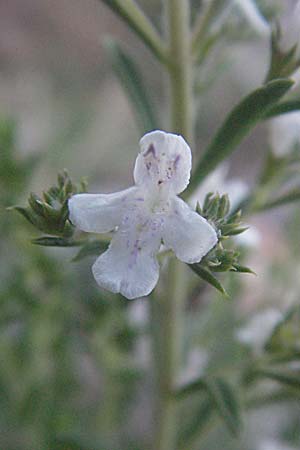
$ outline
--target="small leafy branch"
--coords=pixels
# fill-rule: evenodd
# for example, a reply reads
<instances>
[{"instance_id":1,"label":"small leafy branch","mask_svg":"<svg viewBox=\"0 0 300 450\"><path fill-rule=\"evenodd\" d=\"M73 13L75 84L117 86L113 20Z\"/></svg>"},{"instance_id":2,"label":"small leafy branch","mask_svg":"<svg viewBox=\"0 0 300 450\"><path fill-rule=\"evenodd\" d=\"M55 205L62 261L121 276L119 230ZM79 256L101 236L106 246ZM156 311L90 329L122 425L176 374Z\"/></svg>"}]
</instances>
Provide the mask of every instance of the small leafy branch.
<instances>
[{"instance_id":1,"label":"small leafy branch","mask_svg":"<svg viewBox=\"0 0 300 450\"><path fill-rule=\"evenodd\" d=\"M280 24L276 23L272 30L271 39L271 58L268 73L266 79L268 81L279 78L289 77L295 72L300 65L300 59L297 55L298 43L296 43L288 49L284 50L281 48L282 34L282 30Z\"/></svg>"},{"instance_id":2,"label":"small leafy branch","mask_svg":"<svg viewBox=\"0 0 300 450\"><path fill-rule=\"evenodd\" d=\"M190 265L193 271L199 275L202 279L212 285L223 294L227 295L226 291L218 279L214 276L213 272L227 272L229 271L239 273L254 273L250 268L243 266L239 263L239 252L224 245L232 237L238 235L249 229L241 224L241 210L233 214L230 213L230 202L227 194L220 196L219 194L207 193L202 208L198 203L197 208L197 212L207 219L216 228L218 235L218 244L198 263Z\"/></svg>"},{"instance_id":3,"label":"small leafy branch","mask_svg":"<svg viewBox=\"0 0 300 450\"><path fill-rule=\"evenodd\" d=\"M46 246L73 246L79 244L72 239L75 229L69 220L68 200L73 195L77 193L81 193L86 191L86 183L83 179L78 185L73 183L66 170L58 175L57 185L44 192L41 197L33 193L30 194L27 207L16 206L9 208L18 211L30 224L47 235L31 240L35 244Z\"/></svg>"}]
</instances>

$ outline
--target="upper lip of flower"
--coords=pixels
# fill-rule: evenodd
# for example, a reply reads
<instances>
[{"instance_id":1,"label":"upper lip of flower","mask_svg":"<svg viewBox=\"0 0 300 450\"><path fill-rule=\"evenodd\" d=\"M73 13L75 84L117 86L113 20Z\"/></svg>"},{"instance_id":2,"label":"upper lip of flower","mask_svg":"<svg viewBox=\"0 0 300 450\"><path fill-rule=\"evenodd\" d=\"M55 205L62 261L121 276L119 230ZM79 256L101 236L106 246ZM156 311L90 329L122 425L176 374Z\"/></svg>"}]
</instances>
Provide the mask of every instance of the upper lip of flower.
<instances>
[{"instance_id":1,"label":"upper lip of flower","mask_svg":"<svg viewBox=\"0 0 300 450\"><path fill-rule=\"evenodd\" d=\"M115 230L108 250L97 259L93 266L93 273L99 285L114 292L119 292L129 299L148 295L153 289L158 281L159 267L156 256L162 241L171 248L179 259L187 263L199 262L204 255L217 243L217 234L212 226L177 196L187 187L190 178L191 162L191 152L188 145L181 136L157 130L143 136L140 142L141 150L137 157L134 170L135 186L115 194L77 194L69 200L70 219L75 226L87 232L106 232Z\"/></svg>"}]
</instances>

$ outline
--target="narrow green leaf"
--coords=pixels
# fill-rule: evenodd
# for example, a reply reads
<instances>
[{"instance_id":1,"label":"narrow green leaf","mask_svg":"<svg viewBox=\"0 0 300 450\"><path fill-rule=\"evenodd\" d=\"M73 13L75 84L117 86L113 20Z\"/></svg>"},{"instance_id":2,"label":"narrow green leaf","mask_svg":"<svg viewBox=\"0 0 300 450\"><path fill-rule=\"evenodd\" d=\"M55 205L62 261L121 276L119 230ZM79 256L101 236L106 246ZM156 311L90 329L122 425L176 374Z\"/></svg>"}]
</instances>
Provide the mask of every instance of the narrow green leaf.
<instances>
[{"instance_id":1,"label":"narrow green leaf","mask_svg":"<svg viewBox=\"0 0 300 450\"><path fill-rule=\"evenodd\" d=\"M233 230L228 230L226 234L226 236L235 236L241 234L250 228L246 226L247 227L242 227L231 229Z\"/></svg>"},{"instance_id":2,"label":"narrow green leaf","mask_svg":"<svg viewBox=\"0 0 300 450\"><path fill-rule=\"evenodd\" d=\"M267 119L271 118L284 114L297 111L300 111L300 99L296 99L298 100L291 100L284 102L279 103L275 105L271 108L265 113L264 118Z\"/></svg>"},{"instance_id":3,"label":"narrow green leaf","mask_svg":"<svg viewBox=\"0 0 300 450\"><path fill-rule=\"evenodd\" d=\"M199 379L186 385L178 389L176 393L175 392L175 397L179 400L180 400L194 394L198 392L206 391L206 384L204 380L203 379Z\"/></svg>"},{"instance_id":4,"label":"narrow green leaf","mask_svg":"<svg viewBox=\"0 0 300 450\"><path fill-rule=\"evenodd\" d=\"M205 396L205 399L201 402L199 406L190 419L189 423L186 425L182 425L179 430L179 443L178 447L183 450L194 448L196 448L199 439L201 439L202 434L206 426L208 426L213 415L214 409L213 404L210 397Z\"/></svg>"},{"instance_id":5,"label":"narrow green leaf","mask_svg":"<svg viewBox=\"0 0 300 450\"><path fill-rule=\"evenodd\" d=\"M77 254L72 260L74 262L80 261L82 259L89 256L99 256L102 252L106 250L109 244L110 243L98 240L92 240L94 241L89 241L84 244L81 248Z\"/></svg>"},{"instance_id":6,"label":"narrow green leaf","mask_svg":"<svg viewBox=\"0 0 300 450\"><path fill-rule=\"evenodd\" d=\"M8 211L12 211L14 210L21 214L28 222L35 226L36 226L37 220L38 220L38 216L34 215L33 212L26 208L19 206L12 206L7 208Z\"/></svg>"},{"instance_id":7,"label":"narrow green leaf","mask_svg":"<svg viewBox=\"0 0 300 450\"><path fill-rule=\"evenodd\" d=\"M213 380L207 381L207 385L208 391L212 399L219 414L223 419L230 432L235 436L239 434L242 424L240 407L238 397L235 390L233 388L228 382L221 378L217 378Z\"/></svg>"},{"instance_id":8,"label":"narrow green leaf","mask_svg":"<svg viewBox=\"0 0 300 450\"><path fill-rule=\"evenodd\" d=\"M101 0L106 5L128 24L130 28L136 32L136 33L148 47L157 57L160 61L164 62L168 59L166 50L163 44L163 42L160 36L150 21L138 5L134 0Z\"/></svg>"},{"instance_id":9,"label":"narrow green leaf","mask_svg":"<svg viewBox=\"0 0 300 450\"><path fill-rule=\"evenodd\" d=\"M220 231L221 229L222 236L228 236L237 235L242 233L248 229L250 227L244 227L240 226L239 227L240 223L225 223L225 224L220 226Z\"/></svg>"},{"instance_id":10,"label":"narrow green leaf","mask_svg":"<svg viewBox=\"0 0 300 450\"><path fill-rule=\"evenodd\" d=\"M28 199L28 202L30 206L37 215L43 215L44 213L43 203L42 201L36 194L32 193L31 193Z\"/></svg>"},{"instance_id":11,"label":"narrow green leaf","mask_svg":"<svg viewBox=\"0 0 300 450\"><path fill-rule=\"evenodd\" d=\"M285 389L281 389L276 391L277 392L272 391L264 395L263 396L261 392L257 395L253 396L249 396L245 403L247 409L256 409L260 407L264 407L267 406L268 408L273 404L280 404L281 402L285 403L288 401L296 402L296 404L299 404L300 396L300 392L294 390L289 388Z\"/></svg>"},{"instance_id":12,"label":"narrow green leaf","mask_svg":"<svg viewBox=\"0 0 300 450\"><path fill-rule=\"evenodd\" d=\"M269 70L266 78L268 82L273 79L283 78L288 77L296 71L299 66L300 62L297 58L297 48L298 44L296 43L290 47L283 49L281 44L282 40L282 31L279 23L277 23L273 29L271 37L271 58Z\"/></svg>"},{"instance_id":13,"label":"narrow green leaf","mask_svg":"<svg viewBox=\"0 0 300 450\"><path fill-rule=\"evenodd\" d=\"M116 74L132 105L141 133L144 133L154 129L158 128L158 124L155 115L153 107L147 94L147 90L143 83L143 79L138 67L130 55L121 48L118 43L111 39L107 39L105 46L112 61L113 67Z\"/></svg>"},{"instance_id":14,"label":"narrow green leaf","mask_svg":"<svg viewBox=\"0 0 300 450\"><path fill-rule=\"evenodd\" d=\"M218 212L220 200L219 194L217 192L211 200L209 205L206 209L205 213L206 217L210 218L212 220L216 218Z\"/></svg>"},{"instance_id":15,"label":"narrow green leaf","mask_svg":"<svg viewBox=\"0 0 300 450\"><path fill-rule=\"evenodd\" d=\"M218 217L221 218L225 217L229 213L230 207L230 202L229 198L227 194L224 194L220 199L218 211Z\"/></svg>"},{"instance_id":16,"label":"narrow green leaf","mask_svg":"<svg viewBox=\"0 0 300 450\"><path fill-rule=\"evenodd\" d=\"M44 237L33 239L32 238L31 242L36 245L54 247L69 247L81 245L81 242L66 238L57 237L43 236Z\"/></svg>"},{"instance_id":17,"label":"narrow green leaf","mask_svg":"<svg viewBox=\"0 0 300 450\"><path fill-rule=\"evenodd\" d=\"M246 273L256 275L256 273L249 268L245 266L242 266L238 264L234 264L232 269L230 270L232 271L242 273Z\"/></svg>"},{"instance_id":18,"label":"narrow green leaf","mask_svg":"<svg viewBox=\"0 0 300 450\"><path fill-rule=\"evenodd\" d=\"M192 32L192 51L197 55L202 48L207 45L206 42L208 40L214 38L215 34L211 35L213 22L217 21L220 17L227 6L227 2L223 0L215 0L208 2L206 2L201 6L199 14L196 18L194 26Z\"/></svg>"},{"instance_id":19,"label":"narrow green leaf","mask_svg":"<svg viewBox=\"0 0 300 450\"><path fill-rule=\"evenodd\" d=\"M217 132L211 143L197 165L190 184L185 195L189 195L206 176L223 160L230 155L257 123L261 121L272 106L277 103L280 99L293 85L293 81L286 79L279 79L270 82L251 93L242 100L229 114L222 125Z\"/></svg>"},{"instance_id":20,"label":"narrow green leaf","mask_svg":"<svg viewBox=\"0 0 300 450\"><path fill-rule=\"evenodd\" d=\"M228 297L228 295L226 291L222 285L209 269L205 268L199 264L190 264L189 267L199 276L205 281L211 285L215 288L225 296Z\"/></svg>"},{"instance_id":21,"label":"narrow green leaf","mask_svg":"<svg viewBox=\"0 0 300 450\"><path fill-rule=\"evenodd\" d=\"M271 379L288 386L298 389L300 389L300 376L299 369L296 373L296 371L288 370L285 371L281 370L275 371L277 370L261 369L256 372L259 376L265 377Z\"/></svg>"},{"instance_id":22,"label":"narrow green leaf","mask_svg":"<svg viewBox=\"0 0 300 450\"><path fill-rule=\"evenodd\" d=\"M242 211L240 208L231 213L230 214L227 220L227 224L234 224L240 221L242 215Z\"/></svg>"},{"instance_id":23,"label":"narrow green leaf","mask_svg":"<svg viewBox=\"0 0 300 450\"><path fill-rule=\"evenodd\" d=\"M282 206L288 204L300 201L300 189L296 188L285 194L281 196L276 199L271 200L263 204L259 205L254 209L258 211L263 211L271 209Z\"/></svg>"},{"instance_id":24,"label":"narrow green leaf","mask_svg":"<svg viewBox=\"0 0 300 450\"><path fill-rule=\"evenodd\" d=\"M269 352L276 354L282 354L288 357L291 356L294 358L300 358L299 354L300 352L300 329L299 325L300 321L300 305L296 304L289 308L285 314L281 321L279 321L273 329L272 333L269 338L265 344L265 349Z\"/></svg>"}]
</instances>

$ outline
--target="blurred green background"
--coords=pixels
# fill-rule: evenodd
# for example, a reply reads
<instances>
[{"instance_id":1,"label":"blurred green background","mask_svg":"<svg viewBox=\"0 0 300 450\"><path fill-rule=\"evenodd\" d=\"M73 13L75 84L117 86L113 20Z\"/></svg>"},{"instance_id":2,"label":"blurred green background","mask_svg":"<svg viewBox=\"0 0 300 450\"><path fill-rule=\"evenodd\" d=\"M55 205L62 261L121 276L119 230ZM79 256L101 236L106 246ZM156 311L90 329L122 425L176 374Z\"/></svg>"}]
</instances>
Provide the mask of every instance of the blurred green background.
<instances>
[{"instance_id":1,"label":"blurred green background","mask_svg":"<svg viewBox=\"0 0 300 450\"><path fill-rule=\"evenodd\" d=\"M112 68L111 62L103 44L109 36L117 39L137 63L163 129L168 129L165 81L162 69L147 50L112 12L97 0L0 0L0 284L0 450L144 450L150 448L151 434L155 418L153 414L153 380L149 326L149 299L129 301L98 289L90 271L93 258L87 258L77 263L71 261L76 253L75 249L46 249L31 245L30 239L40 236L17 212L7 212L6 206L25 205L29 192L39 193L56 183L56 174L65 167L76 181L87 175L90 192L109 192L128 187L132 182L132 171L141 133L128 100ZM237 331L252 315L271 307L283 313L299 303L300 274L299 206L292 206L246 219L257 230L254 241L240 244L245 260L259 276L237 279L230 275L225 281L232 300L226 301L209 287L193 290L186 312L186 370L182 377L187 380L198 374L227 374L233 384L236 380L239 367L244 367L265 350L242 344L237 337ZM232 106L243 96L261 83L266 73L269 48L268 38L258 35L238 11L233 10L230 29L197 76L199 97L197 101L197 141L193 151L195 160ZM244 429L238 438L232 437L217 418L216 427L208 427L202 441L184 450L295 450L300 448L300 419L299 390L292 390L284 401L257 408L244 413ZM217 179L215 189L222 192L232 180L241 179L251 188L268 147L268 123L256 129L229 161L227 173L219 186ZM201 420L202 399L196 396L182 407L185 412L182 428L189 430L190 422ZM145 1L139 2L161 31L161 1ZM259 1L267 17L293 2ZM252 394L257 397L277 389L277 382L265 382L254 388ZM299 321L292 337L299 339ZM195 12L200 2L193 1ZM191 286L196 282L192 275Z\"/></svg>"}]
</instances>

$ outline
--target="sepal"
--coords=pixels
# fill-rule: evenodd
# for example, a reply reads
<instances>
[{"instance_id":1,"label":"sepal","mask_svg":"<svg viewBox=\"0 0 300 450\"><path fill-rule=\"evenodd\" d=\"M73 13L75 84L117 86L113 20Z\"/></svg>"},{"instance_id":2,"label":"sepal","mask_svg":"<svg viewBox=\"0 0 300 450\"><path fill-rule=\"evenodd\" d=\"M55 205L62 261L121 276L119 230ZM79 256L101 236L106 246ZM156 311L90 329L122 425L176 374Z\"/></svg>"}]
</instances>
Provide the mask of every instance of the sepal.
<instances>
[{"instance_id":1,"label":"sepal","mask_svg":"<svg viewBox=\"0 0 300 450\"><path fill-rule=\"evenodd\" d=\"M280 78L290 77L300 66L300 59L297 54L298 46L297 42L292 46L285 50L281 48L282 32L279 24L276 24L272 32L271 37L271 58L270 65L267 77L267 81L269 81Z\"/></svg>"},{"instance_id":2,"label":"sepal","mask_svg":"<svg viewBox=\"0 0 300 450\"><path fill-rule=\"evenodd\" d=\"M108 241L96 240L90 240L92 241L87 241L83 243L80 249L73 259L72 260L73 262L77 262L86 257L91 256L98 256L102 253L107 250L109 243Z\"/></svg>"},{"instance_id":3,"label":"sepal","mask_svg":"<svg viewBox=\"0 0 300 450\"><path fill-rule=\"evenodd\" d=\"M57 185L53 186L40 197L33 193L30 194L27 207L15 206L8 208L11 210L15 210L21 214L24 218L36 228L46 234L56 238L51 238L47 236L33 240L34 244L50 246L48 245L70 246L69 238L71 238L74 232L74 228L69 220L68 201L71 196L75 194L84 192L86 189L86 184L84 180L77 184L73 184L66 170L58 175ZM65 241L66 245L62 245Z\"/></svg>"},{"instance_id":4,"label":"sepal","mask_svg":"<svg viewBox=\"0 0 300 450\"><path fill-rule=\"evenodd\" d=\"M80 243L79 242L72 239L60 237L44 236L43 237L34 239L31 240L32 243L36 245L52 247L71 247L80 245Z\"/></svg>"},{"instance_id":5,"label":"sepal","mask_svg":"<svg viewBox=\"0 0 300 450\"><path fill-rule=\"evenodd\" d=\"M222 285L217 278L213 275L212 271L200 263L196 263L198 264L191 264L190 267L196 274L206 282L212 286L225 296L228 297L228 295L226 291Z\"/></svg>"},{"instance_id":6,"label":"sepal","mask_svg":"<svg viewBox=\"0 0 300 450\"><path fill-rule=\"evenodd\" d=\"M198 263L190 265L191 269L201 277L205 281L214 287L225 296L227 296L226 291L220 282L213 273L222 272L229 272L255 274L251 269L240 264L239 261L240 253L236 250L223 245L223 241L229 242L230 237L243 233L248 227L243 226L241 220L241 210L233 214L230 214L230 203L227 193L221 196L218 194L208 193L205 197L202 208L198 203L196 211L200 214L216 229L218 237L218 242L216 246Z\"/></svg>"}]
</instances>

